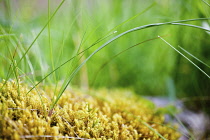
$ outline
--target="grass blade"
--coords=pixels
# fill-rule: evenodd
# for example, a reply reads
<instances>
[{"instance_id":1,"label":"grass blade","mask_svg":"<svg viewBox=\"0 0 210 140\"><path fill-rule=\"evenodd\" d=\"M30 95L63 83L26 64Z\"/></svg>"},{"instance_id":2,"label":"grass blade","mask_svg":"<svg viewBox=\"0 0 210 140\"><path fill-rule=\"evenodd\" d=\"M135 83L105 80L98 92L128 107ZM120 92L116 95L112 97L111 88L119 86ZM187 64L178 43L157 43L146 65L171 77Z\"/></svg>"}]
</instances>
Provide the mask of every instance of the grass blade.
<instances>
[{"instance_id":1,"label":"grass blade","mask_svg":"<svg viewBox=\"0 0 210 140\"><path fill-rule=\"evenodd\" d=\"M201 63L209 68L210 68L210 66L204 62L193 55L186 50L180 46L177 46L189 55Z\"/></svg>"},{"instance_id":2,"label":"grass blade","mask_svg":"<svg viewBox=\"0 0 210 140\"><path fill-rule=\"evenodd\" d=\"M184 57L186 59L198 69L205 75L210 79L210 76L198 66L192 61L182 53L174 47L161 37L159 36L157 37L159 37L167 44L172 48L178 53Z\"/></svg>"},{"instance_id":3,"label":"grass blade","mask_svg":"<svg viewBox=\"0 0 210 140\"><path fill-rule=\"evenodd\" d=\"M176 21L169 22L163 23L147 24L149 25L140 26L126 31L114 37L105 43L97 49L86 58L77 68L73 71L69 77L69 79L65 86L60 91L54 103L52 104L51 109L53 109L55 105L58 101L69 84L81 68L91 57L108 45L112 42L121 37L129 33L140 30L153 27L167 25L178 25L190 27L196 28L208 31L210 31L209 29L203 28L204 27L188 24L183 24L182 22L196 21L201 20L209 20L210 18L200 18L196 19L192 19ZM203 72L210 78L204 71ZM202 71L200 68L199 69Z\"/></svg>"}]
</instances>

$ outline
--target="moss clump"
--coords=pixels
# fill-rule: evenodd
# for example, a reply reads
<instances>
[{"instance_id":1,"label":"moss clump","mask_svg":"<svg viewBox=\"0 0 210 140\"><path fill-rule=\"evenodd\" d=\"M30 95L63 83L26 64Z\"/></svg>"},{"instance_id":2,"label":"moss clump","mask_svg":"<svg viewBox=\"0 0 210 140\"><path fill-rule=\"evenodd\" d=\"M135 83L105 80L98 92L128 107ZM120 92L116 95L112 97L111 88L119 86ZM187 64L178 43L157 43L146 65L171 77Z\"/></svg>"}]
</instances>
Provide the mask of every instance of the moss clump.
<instances>
[{"instance_id":1,"label":"moss clump","mask_svg":"<svg viewBox=\"0 0 210 140\"><path fill-rule=\"evenodd\" d=\"M50 87L46 87L38 88L39 92L33 89L30 93L26 94L29 89L29 87L25 85L18 85L14 82L7 82L3 87L3 83L0 84L0 139L22 139L26 138L35 139L48 139L69 138L82 139L80 138L91 139L129 139L152 140L156 140L163 139L160 137L165 137L165 139L173 140L177 140L180 136L176 129L168 124L164 124L164 116L157 113L156 114L154 105L150 102L144 99L142 99L127 91L119 90L114 91L102 90L89 92L87 95L76 90L67 90L62 96L54 110L52 116L48 116L49 107L50 105L53 92Z\"/></svg>"}]
</instances>

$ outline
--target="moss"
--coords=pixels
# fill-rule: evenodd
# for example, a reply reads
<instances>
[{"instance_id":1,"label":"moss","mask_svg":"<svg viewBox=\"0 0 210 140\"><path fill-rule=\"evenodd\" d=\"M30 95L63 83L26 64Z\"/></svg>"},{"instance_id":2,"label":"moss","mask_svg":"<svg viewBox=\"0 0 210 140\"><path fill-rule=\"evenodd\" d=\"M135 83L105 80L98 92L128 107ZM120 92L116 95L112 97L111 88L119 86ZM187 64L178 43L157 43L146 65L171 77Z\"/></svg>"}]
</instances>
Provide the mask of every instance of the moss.
<instances>
[{"instance_id":1,"label":"moss","mask_svg":"<svg viewBox=\"0 0 210 140\"><path fill-rule=\"evenodd\" d=\"M151 102L136 96L132 93L122 90L112 90L114 91L104 90L92 91L85 94L78 90L67 90L63 95L54 109L51 117L47 116L53 93L52 87L39 87L38 90L33 90L28 94L26 94L30 87L24 84L17 86L16 82L7 82L5 86L1 83L0 86L0 131L1 129L0 139L18 139L25 138L38 139L43 138L47 139L68 138L105 139L129 139L152 140L162 139L161 136L163 136L167 139L172 140L176 140L181 136L172 125L164 123L164 118L163 114L156 113L155 107Z\"/></svg>"}]
</instances>

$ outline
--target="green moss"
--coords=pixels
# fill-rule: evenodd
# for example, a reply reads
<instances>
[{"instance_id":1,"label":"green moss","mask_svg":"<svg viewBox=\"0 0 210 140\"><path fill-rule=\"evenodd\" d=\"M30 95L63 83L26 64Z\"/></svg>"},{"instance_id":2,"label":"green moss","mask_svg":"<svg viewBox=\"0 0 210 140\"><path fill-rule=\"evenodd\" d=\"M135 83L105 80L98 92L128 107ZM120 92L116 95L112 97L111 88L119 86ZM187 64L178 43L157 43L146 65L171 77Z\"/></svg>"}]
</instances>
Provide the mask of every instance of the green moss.
<instances>
[{"instance_id":1,"label":"green moss","mask_svg":"<svg viewBox=\"0 0 210 140\"><path fill-rule=\"evenodd\" d=\"M28 85L19 85L20 94L18 94L18 87L15 82L7 82L5 86L2 89L3 83L0 84L0 127L1 131L0 135L0 139L19 139L23 138L40 139L41 137L46 139L69 138L79 138L102 139L130 139L155 140L161 139L162 136L170 140L177 140L181 135L169 124L164 124L164 119L163 114L156 113L154 104L144 99L142 99L127 91L123 90L115 90L111 91L107 90L102 90L92 91L86 94L78 90L67 90L60 99L57 106L54 108L52 116L48 117L48 113L53 93L52 87L39 87L38 89L42 99L42 103L39 95L36 90L31 91L27 96L26 94L29 89Z\"/></svg>"}]
</instances>

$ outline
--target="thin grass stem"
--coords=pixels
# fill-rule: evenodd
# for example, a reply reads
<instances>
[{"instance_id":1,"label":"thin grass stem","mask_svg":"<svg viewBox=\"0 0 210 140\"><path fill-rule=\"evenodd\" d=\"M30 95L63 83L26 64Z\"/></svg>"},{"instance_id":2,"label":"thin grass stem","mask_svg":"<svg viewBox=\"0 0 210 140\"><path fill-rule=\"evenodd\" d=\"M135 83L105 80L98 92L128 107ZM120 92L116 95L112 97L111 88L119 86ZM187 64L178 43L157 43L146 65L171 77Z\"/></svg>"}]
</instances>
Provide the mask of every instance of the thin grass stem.
<instances>
[{"instance_id":1,"label":"thin grass stem","mask_svg":"<svg viewBox=\"0 0 210 140\"><path fill-rule=\"evenodd\" d=\"M205 75L210 79L210 76L203 70L192 61L182 53L178 50L165 40L161 37L159 36L157 37L159 37L167 44L178 53L181 55L186 59L198 69Z\"/></svg>"},{"instance_id":2,"label":"thin grass stem","mask_svg":"<svg viewBox=\"0 0 210 140\"><path fill-rule=\"evenodd\" d=\"M63 87L65 88L61 88L60 92L57 97L54 103L52 103L51 109L53 109L55 105L58 101L67 87L78 72L85 63L93 56L98 52L108 45L112 42L121 37L129 33L140 30L153 27L167 25L178 25L190 27L196 28L204 30L210 31L210 30L199 26L188 24L178 23L181 22L197 21L200 20L209 20L210 18L199 18L197 19L192 19L176 21L169 22L163 23L147 24L149 25L140 26L126 31L114 37L105 43L97 49L86 58L77 68L73 71L69 77L69 79L65 86ZM208 77L210 78L209 75Z\"/></svg>"},{"instance_id":3,"label":"thin grass stem","mask_svg":"<svg viewBox=\"0 0 210 140\"><path fill-rule=\"evenodd\" d=\"M210 66L204 62L193 55L186 50L180 46L177 46L181 49L186 53L198 61L203 64L207 67L210 68Z\"/></svg>"}]
</instances>

